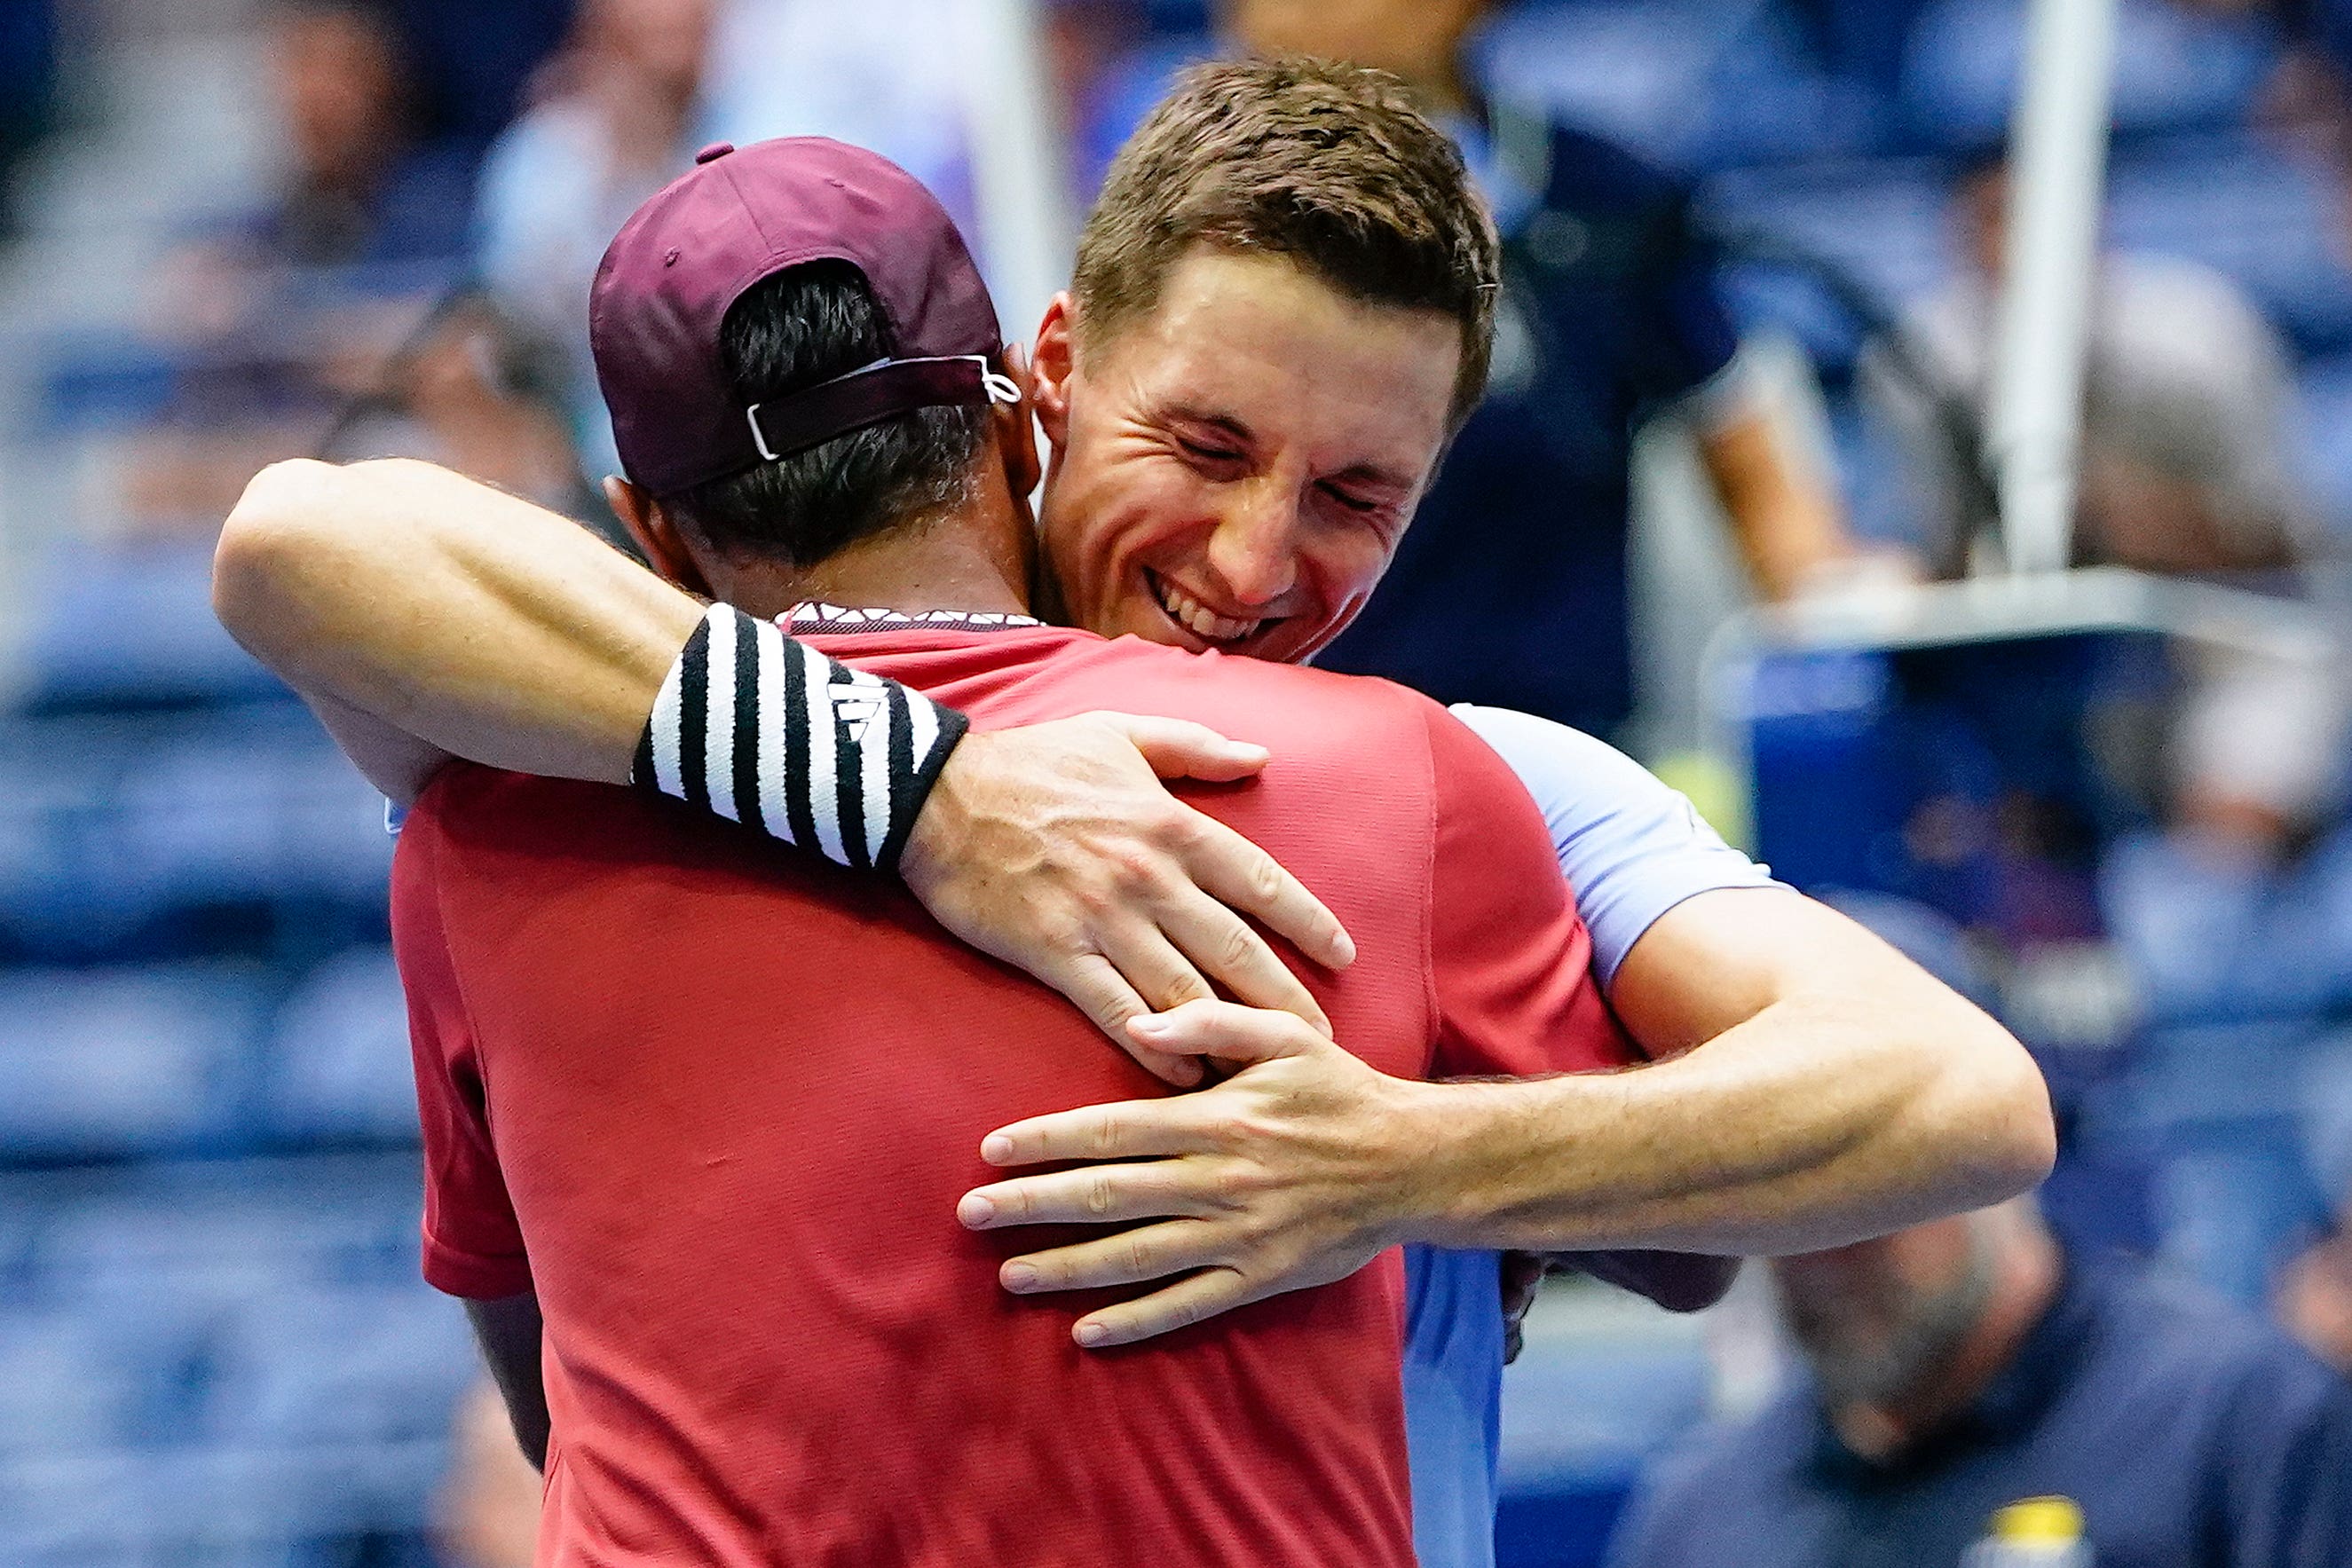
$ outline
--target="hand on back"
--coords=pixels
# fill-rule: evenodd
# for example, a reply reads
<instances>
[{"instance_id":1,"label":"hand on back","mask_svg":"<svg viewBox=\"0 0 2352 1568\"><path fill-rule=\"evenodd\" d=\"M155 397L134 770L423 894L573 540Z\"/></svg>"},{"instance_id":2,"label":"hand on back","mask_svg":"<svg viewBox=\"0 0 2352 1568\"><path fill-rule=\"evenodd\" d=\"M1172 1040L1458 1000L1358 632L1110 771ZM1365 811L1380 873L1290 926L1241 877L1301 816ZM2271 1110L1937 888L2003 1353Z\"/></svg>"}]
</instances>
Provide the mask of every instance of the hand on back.
<instances>
[{"instance_id":1,"label":"hand on back","mask_svg":"<svg viewBox=\"0 0 2352 1568\"><path fill-rule=\"evenodd\" d=\"M1196 723L1100 712L1024 727L970 734L950 757L910 836L899 868L909 888L949 932L1059 990L1150 1071L1180 1087L1200 1081L1196 1057L1159 1049L1128 1032L1128 1019L1220 995L1294 1014L1328 1036L1330 1028L1318 1005L1250 921L1295 945L1311 961L1334 969L1353 961L1353 945L1335 916L1273 858L1234 830L1173 798L1161 779L1233 781L1254 776L1268 760L1264 747L1229 741Z\"/></svg>"}]
</instances>

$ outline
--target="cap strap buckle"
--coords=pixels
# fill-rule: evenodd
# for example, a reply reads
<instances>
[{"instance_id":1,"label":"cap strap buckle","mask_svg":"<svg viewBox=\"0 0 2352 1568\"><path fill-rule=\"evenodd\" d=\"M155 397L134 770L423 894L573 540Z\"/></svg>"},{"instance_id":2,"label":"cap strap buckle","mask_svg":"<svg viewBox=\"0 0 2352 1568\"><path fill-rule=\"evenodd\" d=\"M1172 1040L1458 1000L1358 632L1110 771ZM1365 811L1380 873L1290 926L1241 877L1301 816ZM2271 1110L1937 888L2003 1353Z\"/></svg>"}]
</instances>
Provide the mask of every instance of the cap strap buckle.
<instances>
[{"instance_id":1,"label":"cap strap buckle","mask_svg":"<svg viewBox=\"0 0 2352 1568\"><path fill-rule=\"evenodd\" d=\"M963 355L884 361L803 390L780 402L753 403L744 411L754 447L762 461L774 462L852 431L916 409L981 402L1018 403L1022 394L1018 384L994 369L987 355Z\"/></svg>"}]
</instances>

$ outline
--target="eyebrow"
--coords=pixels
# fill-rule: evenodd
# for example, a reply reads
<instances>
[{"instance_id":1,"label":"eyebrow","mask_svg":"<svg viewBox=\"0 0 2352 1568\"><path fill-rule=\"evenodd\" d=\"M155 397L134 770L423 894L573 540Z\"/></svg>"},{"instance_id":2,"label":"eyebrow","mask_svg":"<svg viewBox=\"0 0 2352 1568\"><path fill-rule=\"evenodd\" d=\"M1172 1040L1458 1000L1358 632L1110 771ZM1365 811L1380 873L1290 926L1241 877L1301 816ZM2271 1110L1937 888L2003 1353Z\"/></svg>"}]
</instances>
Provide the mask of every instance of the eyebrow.
<instances>
[{"instance_id":1,"label":"eyebrow","mask_svg":"<svg viewBox=\"0 0 2352 1568\"><path fill-rule=\"evenodd\" d=\"M1163 421L1207 427L1222 433L1248 448L1256 445L1256 436L1244 422L1231 415L1189 405L1171 405L1160 412ZM1402 494L1411 492L1416 481L1378 463L1363 462L1321 477L1327 482L1358 483Z\"/></svg>"},{"instance_id":2,"label":"eyebrow","mask_svg":"<svg viewBox=\"0 0 2352 1568\"><path fill-rule=\"evenodd\" d=\"M1163 421L1211 427L1246 445L1255 445L1255 436L1247 425L1234 416L1188 405L1173 405L1161 410Z\"/></svg>"},{"instance_id":3,"label":"eyebrow","mask_svg":"<svg viewBox=\"0 0 2352 1568\"><path fill-rule=\"evenodd\" d=\"M1360 483L1402 494L1412 489L1414 481L1402 476L1395 470L1377 464L1359 463L1326 477L1328 481Z\"/></svg>"}]
</instances>

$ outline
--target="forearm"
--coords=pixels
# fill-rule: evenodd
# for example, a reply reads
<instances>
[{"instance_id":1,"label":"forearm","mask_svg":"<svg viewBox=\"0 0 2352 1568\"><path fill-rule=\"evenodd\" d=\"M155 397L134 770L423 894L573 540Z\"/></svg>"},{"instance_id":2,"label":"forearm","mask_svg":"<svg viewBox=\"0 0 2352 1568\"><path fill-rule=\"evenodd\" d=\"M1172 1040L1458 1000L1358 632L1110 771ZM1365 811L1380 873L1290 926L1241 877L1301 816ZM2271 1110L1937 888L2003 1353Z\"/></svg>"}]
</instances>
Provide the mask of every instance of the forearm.
<instances>
[{"instance_id":1,"label":"forearm","mask_svg":"<svg viewBox=\"0 0 2352 1568\"><path fill-rule=\"evenodd\" d=\"M1400 1147L1435 1151L1421 1161L1402 1239L1451 1245L1556 1250L1654 1249L1731 1254L1779 1254L1835 1246L2009 1197L2039 1180L2049 1161L2047 1098L2029 1059L1999 1027L1949 995L1923 995L1910 1017L1861 1000L1800 997L1774 1004L1685 1055L1626 1071L1525 1082L1417 1085L1396 1129Z\"/></svg>"},{"instance_id":2,"label":"forearm","mask_svg":"<svg viewBox=\"0 0 2352 1568\"><path fill-rule=\"evenodd\" d=\"M1787 600L1823 569L1852 558L1855 550L1834 497L1780 449L1780 438L1768 419L1750 415L1701 438L1701 456L1729 522L1736 543L1757 591L1769 601Z\"/></svg>"},{"instance_id":3,"label":"forearm","mask_svg":"<svg viewBox=\"0 0 2352 1568\"><path fill-rule=\"evenodd\" d=\"M392 460L338 466L303 461L272 465L255 479L225 527L215 561L215 608L236 640L318 706L341 705L455 756L520 771L622 783L663 680L703 612L698 603L562 517L427 464Z\"/></svg>"}]
</instances>

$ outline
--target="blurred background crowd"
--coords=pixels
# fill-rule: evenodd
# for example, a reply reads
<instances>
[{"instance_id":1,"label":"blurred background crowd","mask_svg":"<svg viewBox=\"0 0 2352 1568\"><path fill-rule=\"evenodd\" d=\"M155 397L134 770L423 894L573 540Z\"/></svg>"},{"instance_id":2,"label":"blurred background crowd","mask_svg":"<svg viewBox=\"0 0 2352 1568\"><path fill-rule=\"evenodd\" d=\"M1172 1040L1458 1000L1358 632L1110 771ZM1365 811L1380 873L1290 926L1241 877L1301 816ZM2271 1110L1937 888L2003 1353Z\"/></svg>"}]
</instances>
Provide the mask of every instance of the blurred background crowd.
<instances>
[{"instance_id":1,"label":"blurred background crowd","mask_svg":"<svg viewBox=\"0 0 2352 1568\"><path fill-rule=\"evenodd\" d=\"M1372 613L1334 660L1576 723L1629 745L1801 885L1833 897L2004 1016L2051 1069L2067 1146L2042 1207L2066 1249L2141 1255L2352 1369L2352 862L2338 571L2352 513L2352 7L2336 0L2125 0L2117 42L2107 204L2092 315L2075 561L2237 591L2222 617L2247 635L1971 638L1901 653L1774 643L1770 628L1885 581L1959 578L1998 557L1980 438L2007 174L2002 142L2025 47L2021 0L0 0L0 1564L525 1563L536 1482L481 1403L462 1315L417 1279L415 1111L383 904L390 847L377 804L299 707L226 640L206 604L212 533L253 471L284 455L426 455L593 521L612 454L585 352L586 282L619 220L709 142L815 131L877 148L930 183L976 238L1012 335L1027 332L1109 154L1185 61L1244 48L1338 55L1395 70L1462 139L1507 237L1507 288L1493 397L1465 434ZM1506 1396L1504 1563L1595 1563L1642 1468L1709 1417L1757 1409L1791 1357L1760 1277L1712 1315L1683 1322L1573 1281L1538 1303ZM1045 168L1003 140L1016 100L1044 108Z\"/></svg>"}]
</instances>

